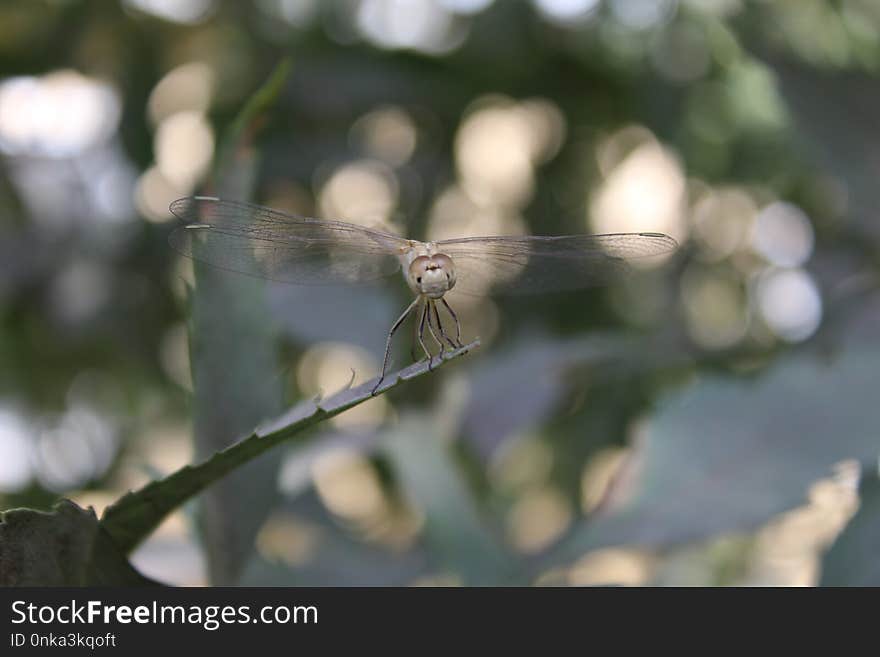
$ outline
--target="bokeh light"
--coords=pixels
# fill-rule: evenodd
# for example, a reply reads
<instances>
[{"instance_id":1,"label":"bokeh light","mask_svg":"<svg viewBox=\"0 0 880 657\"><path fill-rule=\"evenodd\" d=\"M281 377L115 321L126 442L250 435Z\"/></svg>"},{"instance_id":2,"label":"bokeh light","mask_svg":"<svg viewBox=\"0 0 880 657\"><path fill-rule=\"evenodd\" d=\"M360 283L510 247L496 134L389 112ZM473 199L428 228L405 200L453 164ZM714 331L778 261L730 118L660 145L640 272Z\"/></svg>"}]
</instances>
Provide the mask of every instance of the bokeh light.
<instances>
[{"instance_id":1,"label":"bokeh light","mask_svg":"<svg viewBox=\"0 0 880 657\"><path fill-rule=\"evenodd\" d=\"M568 579L567 583L573 586L637 586L649 584L650 578L656 567L656 560L644 551L633 549L609 548L588 553L573 565L567 575Z\"/></svg>"},{"instance_id":2,"label":"bokeh light","mask_svg":"<svg viewBox=\"0 0 880 657\"><path fill-rule=\"evenodd\" d=\"M266 520L257 537L256 542L257 549L264 558L272 562L280 561L289 566L301 566L306 564L314 555L319 546L319 530L286 512L279 511L274 513Z\"/></svg>"},{"instance_id":3,"label":"bokeh light","mask_svg":"<svg viewBox=\"0 0 880 657\"><path fill-rule=\"evenodd\" d=\"M63 492L78 487L103 475L112 462L118 448L118 430L111 419L84 405L75 405L66 410L56 421L50 423L40 432L36 442L34 456L37 467L37 475L42 484L52 491Z\"/></svg>"},{"instance_id":4,"label":"bokeh light","mask_svg":"<svg viewBox=\"0 0 880 657\"><path fill-rule=\"evenodd\" d=\"M588 17L599 8L600 4L599 0L533 0L533 3L543 16L555 22L564 23L569 23L581 21Z\"/></svg>"},{"instance_id":5,"label":"bokeh light","mask_svg":"<svg viewBox=\"0 0 880 657\"><path fill-rule=\"evenodd\" d=\"M591 512L597 509L604 499L614 478L628 453L626 449L608 448L597 453L584 468L581 478L581 507L584 512Z\"/></svg>"},{"instance_id":6,"label":"bokeh light","mask_svg":"<svg viewBox=\"0 0 880 657\"><path fill-rule=\"evenodd\" d=\"M168 329L163 336L159 348L159 357L162 368L170 379L186 390L192 391L193 387L190 366L189 344L186 326L182 323Z\"/></svg>"},{"instance_id":7,"label":"bokeh light","mask_svg":"<svg viewBox=\"0 0 880 657\"><path fill-rule=\"evenodd\" d=\"M463 26L456 23L452 14L441 5L433 0L361 0L357 11L357 25L362 34L371 42L380 47L392 49L411 49L433 54L439 54L452 51L462 43L466 33Z\"/></svg>"},{"instance_id":8,"label":"bokeh light","mask_svg":"<svg viewBox=\"0 0 880 657\"><path fill-rule=\"evenodd\" d=\"M535 435L525 435L510 440L504 443L494 452L489 472L493 485L505 493L517 493L529 488L544 484L552 473L553 461L553 452L546 441Z\"/></svg>"},{"instance_id":9,"label":"bokeh light","mask_svg":"<svg viewBox=\"0 0 880 657\"><path fill-rule=\"evenodd\" d=\"M765 322L774 333L785 341L798 342L811 336L819 326L822 316L822 299L816 284L808 273L800 269L770 269L759 275L755 288L755 296L756 304Z\"/></svg>"},{"instance_id":10,"label":"bokeh light","mask_svg":"<svg viewBox=\"0 0 880 657\"><path fill-rule=\"evenodd\" d=\"M0 150L11 155L23 154L52 157L71 157L97 145L109 138L116 131L121 109L118 94L109 84L83 75L75 71L65 70L47 74L41 77L15 77L0 81Z\"/></svg>"},{"instance_id":11,"label":"bokeh light","mask_svg":"<svg viewBox=\"0 0 880 657\"><path fill-rule=\"evenodd\" d=\"M321 501L331 513L366 540L382 544L398 550L410 547L422 525L422 519L420 515L386 494L375 468L364 456L354 451L339 448L332 450L318 457L311 468L313 484Z\"/></svg>"},{"instance_id":12,"label":"bokeh light","mask_svg":"<svg viewBox=\"0 0 880 657\"><path fill-rule=\"evenodd\" d=\"M678 4L678 0L608 0L612 15L626 27L635 30L643 30L656 27L671 19Z\"/></svg>"},{"instance_id":13,"label":"bokeh light","mask_svg":"<svg viewBox=\"0 0 880 657\"><path fill-rule=\"evenodd\" d=\"M638 137L646 134L642 131L635 132L627 129L609 137L600 150L600 166L608 171L590 207L588 218L589 228L598 233L635 232L660 232L668 234L682 242L686 234L685 213L685 178L678 160L671 152L652 138L647 138L627 152L625 144L631 141L634 134ZM620 159L613 164L614 154Z\"/></svg>"},{"instance_id":14,"label":"bokeh light","mask_svg":"<svg viewBox=\"0 0 880 657\"><path fill-rule=\"evenodd\" d=\"M756 218L752 235L752 242L754 249L774 265L781 267L796 267L805 263L812 253L814 240L812 226L807 216L797 207L789 203L775 202L762 209Z\"/></svg>"},{"instance_id":15,"label":"bokeh light","mask_svg":"<svg viewBox=\"0 0 880 657\"><path fill-rule=\"evenodd\" d=\"M533 184L532 164L533 148L530 132L525 116L504 100L481 109L477 110L464 121L456 137L456 160L460 176L464 185L472 196L483 201L511 206L523 205L531 197Z\"/></svg>"},{"instance_id":16,"label":"bokeh light","mask_svg":"<svg viewBox=\"0 0 880 657\"><path fill-rule=\"evenodd\" d=\"M176 199L186 195L189 190L183 187L177 187L165 177L157 166L152 166L145 170L138 180L135 192L135 204L140 214L147 220L158 222L170 221L173 217L168 209L171 202Z\"/></svg>"},{"instance_id":17,"label":"bokeh light","mask_svg":"<svg viewBox=\"0 0 880 657\"><path fill-rule=\"evenodd\" d=\"M348 451L338 450L324 456L314 465L312 470L316 488L324 504L337 515L353 519L363 519L383 513L385 500L378 478L372 466L359 454Z\"/></svg>"},{"instance_id":18,"label":"bokeh light","mask_svg":"<svg viewBox=\"0 0 880 657\"><path fill-rule=\"evenodd\" d=\"M3 405L0 409L0 491L7 492L19 491L29 484L33 475L32 458L32 439L33 429L25 418L13 406Z\"/></svg>"},{"instance_id":19,"label":"bokeh light","mask_svg":"<svg viewBox=\"0 0 880 657\"><path fill-rule=\"evenodd\" d=\"M209 66L202 62L191 62L177 67L167 73L153 89L148 100L147 107L150 120L155 126L174 114L185 112L206 113L210 107L214 85L214 76Z\"/></svg>"},{"instance_id":20,"label":"bokeh light","mask_svg":"<svg viewBox=\"0 0 880 657\"><path fill-rule=\"evenodd\" d=\"M707 349L721 349L731 347L746 336L750 320L745 289L741 281L729 274L724 274L693 265L685 272L681 283L682 287L681 294L688 333L695 342Z\"/></svg>"},{"instance_id":21,"label":"bokeh light","mask_svg":"<svg viewBox=\"0 0 880 657\"><path fill-rule=\"evenodd\" d=\"M407 162L415 151L417 140L417 129L411 117L402 108L391 106L376 109L357 120L353 125L351 131L353 139L363 147L371 156L384 161L393 166L399 166Z\"/></svg>"},{"instance_id":22,"label":"bokeh light","mask_svg":"<svg viewBox=\"0 0 880 657\"><path fill-rule=\"evenodd\" d=\"M210 14L214 8L214 0L124 0L124 4L131 8L171 22L187 24L194 24L204 21Z\"/></svg>"},{"instance_id":23,"label":"bokeh light","mask_svg":"<svg viewBox=\"0 0 880 657\"><path fill-rule=\"evenodd\" d=\"M503 97L484 97L475 102L474 109L462 123L456 136L456 163L461 181L470 196L479 203L515 207L521 206L529 201L533 192L533 166L555 155L563 136L565 127L561 113L549 101L535 100L520 104Z\"/></svg>"},{"instance_id":24,"label":"bokeh light","mask_svg":"<svg viewBox=\"0 0 880 657\"><path fill-rule=\"evenodd\" d=\"M323 186L318 196L318 207L323 217L330 219L339 219L352 223L367 226L379 226L389 221L397 203L398 187L396 178L391 170L383 163L373 160L361 160L346 164L336 169Z\"/></svg>"},{"instance_id":25,"label":"bokeh light","mask_svg":"<svg viewBox=\"0 0 880 657\"><path fill-rule=\"evenodd\" d=\"M534 553L548 546L565 531L572 519L572 513L569 502L558 490L548 486L524 492L513 507L508 518L508 528L510 539L515 547L525 553Z\"/></svg>"},{"instance_id":26,"label":"bokeh light","mask_svg":"<svg viewBox=\"0 0 880 657\"><path fill-rule=\"evenodd\" d=\"M149 221L164 222L173 218L168 208L171 202L193 191L207 171L214 157L215 142L213 130L205 116L215 95L215 77L210 66L202 62L193 61L173 68L154 86L147 103L149 117L155 127L153 142L155 164L146 168L137 182L134 196L136 206L141 215Z\"/></svg>"},{"instance_id":27,"label":"bokeh light","mask_svg":"<svg viewBox=\"0 0 880 657\"><path fill-rule=\"evenodd\" d=\"M757 210L755 202L745 191L733 188L714 190L706 190L700 194L693 206L691 214L693 237L702 248L701 256L710 261L718 261L730 257L747 245Z\"/></svg>"},{"instance_id":28,"label":"bokeh light","mask_svg":"<svg viewBox=\"0 0 880 657\"><path fill-rule=\"evenodd\" d=\"M154 150L158 169L164 178L177 188L191 189L199 178L205 173L213 155L214 141L211 128L203 116L197 111L185 111L172 114L161 120L156 133Z\"/></svg>"}]
</instances>

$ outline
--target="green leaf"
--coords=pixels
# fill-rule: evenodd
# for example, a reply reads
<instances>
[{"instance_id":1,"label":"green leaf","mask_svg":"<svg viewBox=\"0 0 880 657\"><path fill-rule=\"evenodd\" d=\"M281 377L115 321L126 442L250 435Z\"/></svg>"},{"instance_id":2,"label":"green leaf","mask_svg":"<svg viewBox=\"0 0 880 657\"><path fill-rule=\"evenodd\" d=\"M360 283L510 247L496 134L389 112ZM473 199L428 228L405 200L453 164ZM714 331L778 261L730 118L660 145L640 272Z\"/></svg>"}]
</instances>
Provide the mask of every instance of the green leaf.
<instances>
[{"instance_id":1,"label":"green leaf","mask_svg":"<svg viewBox=\"0 0 880 657\"><path fill-rule=\"evenodd\" d=\"M661 367L670 368L680 363L683 357L673 345L659 339L650 340L606 333L596 333L589 336L572 339L554 339L539 335L524 334L503 351L499 351L491 358L484 360L471 376L471 392L463 417L463 433L473 444L482 458L488 461L494 452L508 437L537 426L551 417L578 380L578 368L589 368L590 375L608 378L605 369L626 373L635 370L641 374Z\"/></svg>"},{"instance_id":2,"label":"green leaf","mask_svg":"<svg viewBox=\"0 0 880 657\"><path fill-rule=\"evenodd\" d=\"M252 144L255 134L260 127L266 113L271 110L276 103L292 69L291 58L283 58L266 81L249 99L224 136L214 164L214 172L222 174L234 172L237 163L241 157L241 151Z\"/></svg>"},{"instance_id":3,"label":"green leaf","mask_svg":"<svg viewBox=\"0 0 880 657\"><path fill-rule=\"evenodd\" d=\"M193 408L196 457L204 458L229 445L262 420L280 412L283 404L282 379L276 376L278 335L276 327L264 318L269 316L265 294L266 282L247 276L230 274L195 260L194 269L196 285L191 299L190 354L195 387ZM256 533L279 497L275 483L278 467L277 459L261 459L236 472L205 496L198 515L207 557L211 581L220 584L234 584L251 550ZM277 98L289 73L291 63L285 59L247 103L223 138L213 171L214 192L225 198L248 200L252 196L261 154L256 145L256 135Z\"/></svg>"},{"instance_id":4,"label":"green leaf","mask_svg":"<svg viewBox=\"0 0 880 657\"><path fill-rule=\"evenodd\" d=\"M880 352L851 350L829 363L805 356L788 359L757 379L744 381L707 377L657 410L604 510L570 535L541 560L545 565L573 559L585 551L611 545L634 544L662 545L701 539L720 532L751 529L774 515L804 503L809 484L831 472L833 464L845 459L875 459L878 448L877 428L880 424L880 406L876 401L877 373L880 369Z\"/></svg>"},{"instance_id":5,"label":"green leaf","mask_svg":"<svg viewBox=\"0 0 880 657\"><path fill-rule=\"evenodd\" d=\"M122 552L128 553L157 527L166 516L189 499L236 469L278 445L294 439L303 439L305 430L321 422L372 398L372 389L378 379L374 379L356 387L341 391L322 401L303 401L279 417L260 426L252 434L197 465L189 465L161 480L150 483L140 490L127 494L105 510L101 523ZM428 361L422 361L387 376L375 394L383 394L400 383L428 373ZM461 356L480 345L478 340L464 347L445 354L440 362L435 359L433 369Z\"/></svg>"},{"instance_id":6,"label":"green leaf","mask_svg":"<svg viewBox=\"0 0 880 657\"><path fill-rule=\"evenodd\" d=\"M140 586L158 584L135 571L99 523L93 509L84 510L66 498L57 504L51 512L43 512L31 509L13 509L0 514L0 586Z\"/></svg>"},{"instance_id":7,"label":"green leaf","mask_svg":"<svg viewBox=\"0 0 880 657\"><path fill-rule=\"evenodd\" d=\"M489 585L510 584L515 565L511 555L505 551L480 514L452 458L447 437L441 435L440 422L426 415L416 415L404 418L386 435L385 448L409 502L424 513L426 541L431 553L443 561L443 566L462 576L467 585Z\"/></svg>"},{"instance_id":8,"label":"green leaf","mask_svg":"<svg viewBox=\"0 0 880 657\"><path fill-rule=\"evenodd\" d=\"M823 559L820 586L880 586L880 525L880 476L875 465L870 471L863 472L859 488L860 498L859 509L842 533L838 537Z\"/></svg>"}]
</instances>

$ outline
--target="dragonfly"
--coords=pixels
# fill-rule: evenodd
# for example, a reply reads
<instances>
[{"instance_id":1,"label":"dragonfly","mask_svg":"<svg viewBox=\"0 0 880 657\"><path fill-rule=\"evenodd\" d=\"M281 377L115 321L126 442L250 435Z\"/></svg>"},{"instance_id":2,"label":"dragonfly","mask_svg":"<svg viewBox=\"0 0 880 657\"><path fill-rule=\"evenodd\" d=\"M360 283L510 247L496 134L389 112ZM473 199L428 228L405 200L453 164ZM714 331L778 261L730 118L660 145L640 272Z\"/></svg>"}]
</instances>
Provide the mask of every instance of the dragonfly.
<instances>
[{"instance_id":1,"label":"dragonfly","mask_svg":"<svg viewBox=\"0 0 880 657\"><path fill-rule=\"evenodd\" d=\"M431 369L434 356L425 343L426 329L438 346L442 360L445 347L462 348L460 321L445 297L452 289L465 294L537 294L579 289L609 282L630 269L633 261L669 253L678 247L676 240L662 233L648 232L553 236L493 236L423 241L408 239L384 231L340 221L304 217L249 203L202 196L181 198L170 204L170 211L182 222L169 236L170 245L181 254L214 267L273 281L303 285L371 283L400 272L415 298L392 325L387 335L381 374L372 391L374 395L387 374L393 336L410 315L416 317L416 336ZM455 324L454 338L447 332L441 317L441 306Z\"/></svg>"}]
</instances>

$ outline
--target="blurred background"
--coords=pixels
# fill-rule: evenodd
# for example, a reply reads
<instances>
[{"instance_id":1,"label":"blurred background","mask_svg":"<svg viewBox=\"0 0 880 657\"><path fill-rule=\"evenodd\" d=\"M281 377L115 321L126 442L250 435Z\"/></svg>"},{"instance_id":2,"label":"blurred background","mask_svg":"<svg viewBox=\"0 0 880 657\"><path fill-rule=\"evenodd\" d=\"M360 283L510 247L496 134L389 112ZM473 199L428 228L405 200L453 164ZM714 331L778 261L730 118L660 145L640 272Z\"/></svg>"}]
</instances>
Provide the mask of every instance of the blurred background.
<instances>
[{"instance_id":1,"label":"blurred background","mask_svg":"<svg viewBox=\"0 0 880 657\"><path fill-rule=\"evenodd\" d=\"M299 447L279 451L227 482L220 514L190 506L171 516L131 559L145 574L173 584L717 584L810 585L819 583L829 548L859 508L860 464L875 464L880 449L871 399L880 306L877 300L877 180L880 175L880 5L873 0L252 0L120 0L10 0L0 7L0 507L48 507L61 495L100 510L122 494L212 451L193 442L193 382L187 333L192 264L168 247L170 200L203 190L224 130L283 57L290 56L293 70L254 143L253 200L276 209L379 227L423 240L475 235L656 231L676 237L681 251L598 290L513 299L450 296L468 338L481 337L479 351L323 424ZM382 286L354 290L265 285L265 305L246 321L271 328L269 356L249 371L250 339L244 334L213 366L247 387L260 380L284 406L376 375L387 330L411 297L397 278ZM402 330L394 361L408 363L410 332ZM203 412L237 402L233 396L203 404Z\"/></svg>"}]
</instances>

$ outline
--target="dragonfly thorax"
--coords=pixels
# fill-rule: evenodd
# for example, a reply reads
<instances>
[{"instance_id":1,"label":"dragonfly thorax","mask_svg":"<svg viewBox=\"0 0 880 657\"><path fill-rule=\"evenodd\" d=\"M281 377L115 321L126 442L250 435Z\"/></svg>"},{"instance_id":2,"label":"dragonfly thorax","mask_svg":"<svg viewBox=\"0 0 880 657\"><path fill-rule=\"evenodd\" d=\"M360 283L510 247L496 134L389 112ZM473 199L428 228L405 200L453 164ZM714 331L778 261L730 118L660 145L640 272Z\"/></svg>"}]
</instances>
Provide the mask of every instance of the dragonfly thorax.
<instances>
[{"instance_id":1,"label":"dragonfly thorax","mask_svg":"<svg viewBox=\"0 0 880 657\"><path fill-rule=\"evenodd\" d=\"M435 299L443 298L444 294L453 288L456 282L455 271L452 259L443 254L435 254L430 256L424 255L416 257L410 264L406 272L407 283L414 292Z\"/></svg>"}]
</instances>

